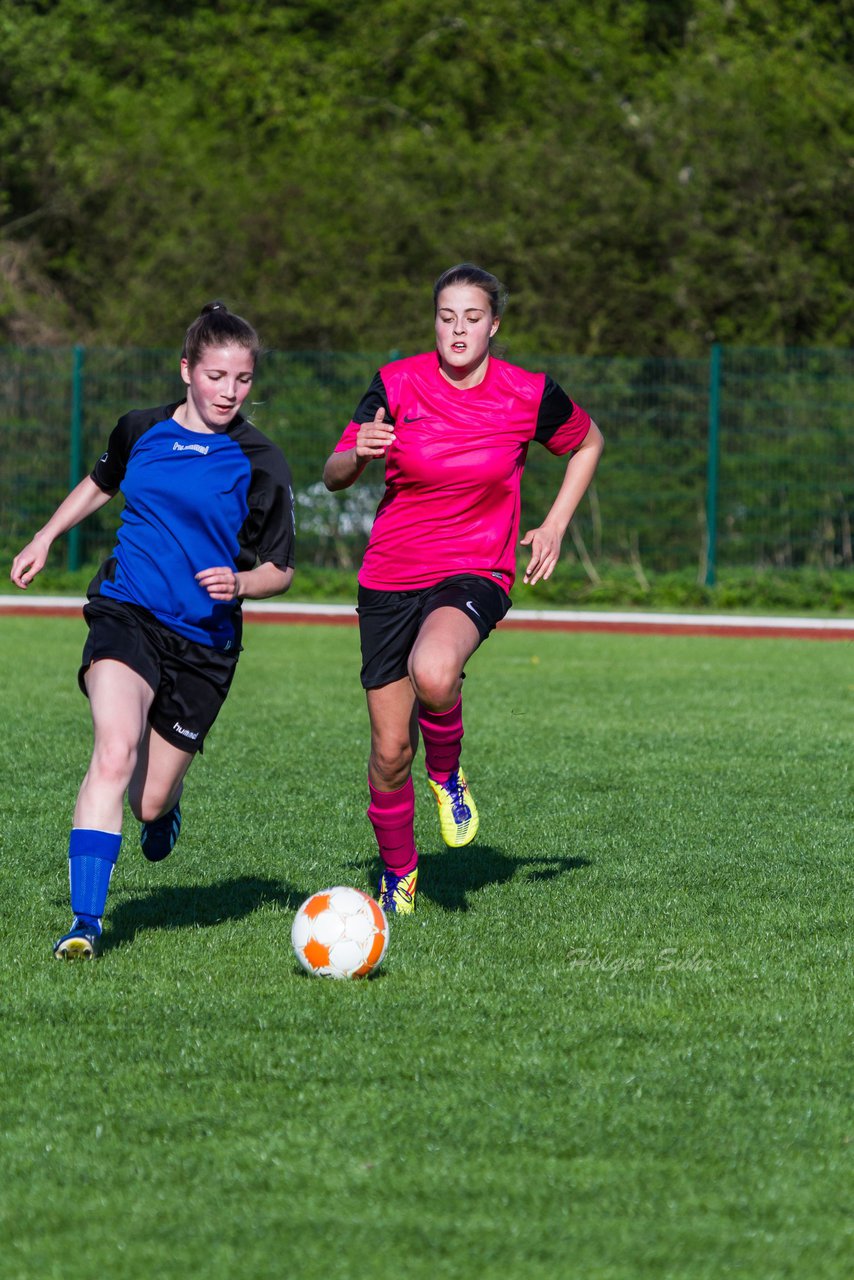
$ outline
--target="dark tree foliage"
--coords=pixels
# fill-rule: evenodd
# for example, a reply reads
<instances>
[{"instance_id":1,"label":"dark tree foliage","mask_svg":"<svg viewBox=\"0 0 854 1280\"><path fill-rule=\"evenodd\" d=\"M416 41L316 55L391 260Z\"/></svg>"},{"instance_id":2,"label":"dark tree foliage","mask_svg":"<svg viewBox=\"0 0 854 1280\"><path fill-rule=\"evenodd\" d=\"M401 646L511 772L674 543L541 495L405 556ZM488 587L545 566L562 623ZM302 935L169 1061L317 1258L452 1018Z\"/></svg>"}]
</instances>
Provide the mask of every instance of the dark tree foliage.
<instances>
[{"instance_id":1,"label":"dark tree foliage","mask_svg":"<svg viewBox=\"0 0 854 1280\"><path fill-rule=\"evenodd\" d=\"M184 325L209 296L223 296L258 323L268 343L285 349L412 350L430 340L430 282L446 265L464 258L480 261L505 279L512 294L505 331L514 351L699 355L714 340L750 345L854 345L849 219L854 200L850 5L817 0L474 0L462 10L446 0L351 0L347 3L161 0L0 0L0 337L7 341L174 345Z\"/></svg>"}]
</instances>

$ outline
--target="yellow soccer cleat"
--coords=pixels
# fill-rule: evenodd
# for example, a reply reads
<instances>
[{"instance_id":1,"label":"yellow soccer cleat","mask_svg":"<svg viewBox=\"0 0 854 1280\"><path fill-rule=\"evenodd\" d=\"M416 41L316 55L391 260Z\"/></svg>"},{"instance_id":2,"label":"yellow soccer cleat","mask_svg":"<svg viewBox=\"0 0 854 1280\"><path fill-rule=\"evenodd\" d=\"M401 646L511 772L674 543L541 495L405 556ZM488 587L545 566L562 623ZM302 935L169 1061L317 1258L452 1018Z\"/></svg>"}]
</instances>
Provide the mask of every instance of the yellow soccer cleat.
<instances>
[{"instance_id":1,"label":"yellow soccer cleat","mask_svg":"<svg viewBox=\"0 0 854 1280\"><path fill-rule=\"evenodd\" d=\"M415 899L418 870L417 866L404 876L399 877L387 870L381 876L377 895L377 899L386 915L407 915L415 913Z\"/></svg>"},{"instance_id":2,"label":"yellow soccer cleat","mask_svg":"<svg viewBox=\"0 0 854 1280\"><path fill-rule=\"evenodd\" d=\"M75 918L71 930L54 944L53 951L56 958L66 960L93 959L97 953L97 946L100 930L91 924L83 922Z\"/></svg>"},{"instance_id":3,"label":"yellow soccer cleat","mask_svg":"<svg viewBox=\"0 0 854 1280\"><path fill-rule=\"evenodd\" d=\"M446 845L456 848L466 846L475 838L479 825L478 811L461 768L457 768L450 776L446 783L438 783L428 775L428 782L436 797L438 806L441 835Z\"/></svg>"}]
</instances>

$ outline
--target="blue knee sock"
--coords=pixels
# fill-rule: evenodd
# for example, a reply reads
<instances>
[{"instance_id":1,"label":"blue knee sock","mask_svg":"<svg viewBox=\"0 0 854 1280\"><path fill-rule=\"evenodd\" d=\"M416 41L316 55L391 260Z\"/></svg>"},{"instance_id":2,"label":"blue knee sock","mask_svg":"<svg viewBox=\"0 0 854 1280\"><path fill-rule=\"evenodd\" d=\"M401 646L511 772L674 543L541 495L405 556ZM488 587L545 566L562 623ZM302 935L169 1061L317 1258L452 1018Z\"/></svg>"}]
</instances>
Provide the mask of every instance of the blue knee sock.
<instances>
[{"instance_id":1,"label":"blue knee sock","mask_svg":"<svg viewBox=\"0 0 854 1280\"><path fill-rule=\"evenodd\" d=\"M69 870L72 913L84 923L100 929L100 920L103 915L111 875L118 856L121 843L121 834L87 829L73 828L70 834L69 845Z\"/></svg>"}]
</instances>

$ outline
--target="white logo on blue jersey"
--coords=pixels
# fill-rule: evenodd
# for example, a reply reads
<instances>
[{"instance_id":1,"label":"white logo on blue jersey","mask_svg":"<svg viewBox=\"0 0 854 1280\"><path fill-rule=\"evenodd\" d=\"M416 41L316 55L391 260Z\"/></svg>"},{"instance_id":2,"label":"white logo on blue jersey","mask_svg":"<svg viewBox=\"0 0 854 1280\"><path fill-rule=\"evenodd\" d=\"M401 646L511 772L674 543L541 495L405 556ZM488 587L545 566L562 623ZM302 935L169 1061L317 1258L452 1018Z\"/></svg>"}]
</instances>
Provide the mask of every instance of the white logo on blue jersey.
<instances>
[{"instance_id":1,"label":"white logo on blue jersey","mask_svg":"<svg viewBox=\"0 0 854 1280\"><path fill-rule=\"evenodd\" d=\"M206 456L210 451L210 446L199 444L189 444L185 445L175 441L172 447L172 451L193 451Z\"/></svg>"}]
</instances>

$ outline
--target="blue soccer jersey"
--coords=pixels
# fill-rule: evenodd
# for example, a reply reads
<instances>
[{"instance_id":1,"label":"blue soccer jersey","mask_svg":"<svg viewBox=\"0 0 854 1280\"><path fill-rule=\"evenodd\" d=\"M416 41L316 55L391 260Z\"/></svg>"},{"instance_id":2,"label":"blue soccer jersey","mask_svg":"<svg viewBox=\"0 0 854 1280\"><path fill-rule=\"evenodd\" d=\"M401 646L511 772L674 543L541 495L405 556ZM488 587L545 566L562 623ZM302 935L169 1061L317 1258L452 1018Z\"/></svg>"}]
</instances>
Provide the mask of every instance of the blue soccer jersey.
<instances>
[{"instance_id":1,"label":"blue soccer jersey","mask_svg":"<svg viewBox=\"0 0 854 1280\"><path fill-rule=\"evenodd\" d=\"M196 580L195 574L210 567L228 566L239 572L269 562L282 569L294 566L294 519L290 469L280 450L248 421L238 415L223 433L197 433L178 424L172 416L177 404L131 412L120 418L110 437L107 449L91 473L92 480L107 493L123 492L125 505L114 551L90 586L89 595L99 594L146 608L166 626L193 641L226 650L235 644L238 601L215 602Z\"/></svg>"}]
</instances>

